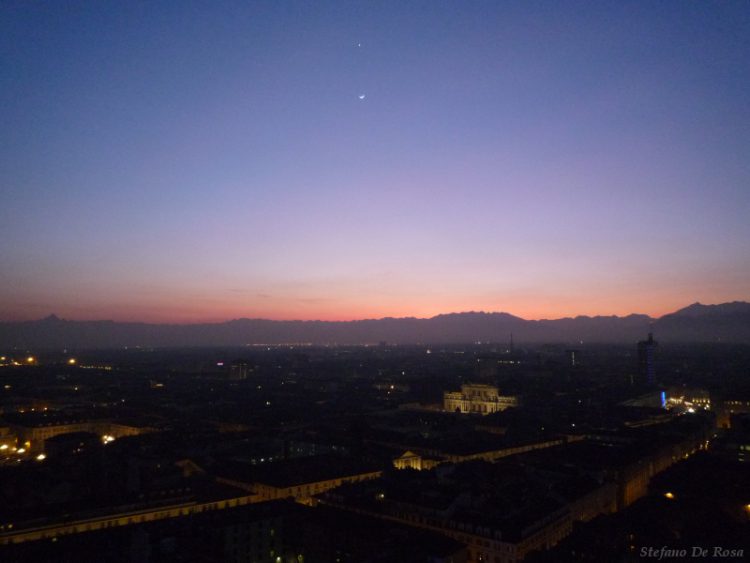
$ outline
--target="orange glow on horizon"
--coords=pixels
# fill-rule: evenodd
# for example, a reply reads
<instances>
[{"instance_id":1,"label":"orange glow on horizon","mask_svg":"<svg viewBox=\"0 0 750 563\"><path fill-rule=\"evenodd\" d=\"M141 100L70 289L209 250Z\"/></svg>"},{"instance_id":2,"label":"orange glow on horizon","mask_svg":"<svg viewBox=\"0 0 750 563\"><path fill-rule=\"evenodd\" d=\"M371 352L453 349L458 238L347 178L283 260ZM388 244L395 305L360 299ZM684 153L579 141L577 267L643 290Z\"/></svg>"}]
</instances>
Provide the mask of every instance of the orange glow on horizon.
<instances>
[{"instance_id":1,"label":"orange glow on horizon","mask_svg":"<svg viewBox=\"0 0 750 563\"><path fill-rule=\"evenodd\" d=\"M648 307L638 307L628 303L609 302L608 306L600 305L594 300L590 303L577 303L565 301L563 306L550 300L533 303L524 302L475 305L467 299L449 300L442 305L412 301L407 304L385 303L381 305L359 305L351 302L303 304L282 302L263 307L238 306L230 303L204 303L181 307L173 303L162 306L155 304L124 305L92 308L56 312L60 318L79 321L111 320L117 322L132 322L158 324L176 324L221 323L237 319L262 319L278 321L313 321L346 322L369 319L394 318L431 318L437 315L468 312L505 313L527 320L548 320L580 316L626 316L632 314L644 314L657 318L686 306L695 301L683 301L673 305L650 303ZM38 320L41 316L35 318L15 319L9 320Z\"/></svg>"}]
</instances>

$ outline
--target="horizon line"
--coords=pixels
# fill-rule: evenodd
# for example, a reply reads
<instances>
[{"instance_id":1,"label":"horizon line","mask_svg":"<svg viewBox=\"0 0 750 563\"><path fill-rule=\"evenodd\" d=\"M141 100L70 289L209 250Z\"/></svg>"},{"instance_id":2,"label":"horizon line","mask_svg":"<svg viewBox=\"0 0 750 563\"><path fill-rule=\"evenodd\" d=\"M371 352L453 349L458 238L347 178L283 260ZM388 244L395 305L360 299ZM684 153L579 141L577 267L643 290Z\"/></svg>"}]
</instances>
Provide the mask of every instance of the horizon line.
<instances>
[{"instance_id":1,"label":"horizon line","mask_svg":"<svg viewBox=\"0 0 750 563\"><path fill-rule=\"evenodd\" d=\"M506 311L493 311L475 310L440 313L429 317L405 316L396 317L392 316L387 316L376 318L335 319L279 319L260 317L238 317L221 320L216 320L180 322L158 322L139 320L91 319L80 320L64 318L52 313L43 318L20 320L0 320L1 323L29 323L45 321L53 318L65 322L107 322L127 324L166 325L186 326L193 325L216 325L245 320L251 321L321 323L346 323L391 320L430 320L444 316L473 314L496 315L505 315L528 322L554 321L559 320L583 318L625 318L633 316L641 316L653 320L657 320L691 306L698 305L710 307L728 304L743 303L749 302L735 300L721 303L704 304L697 301L660 316L653 316L643 313L630 313L622 315L612 314L580 315L558 317L556 318L545 317L529 319L515 315Z\"/></svg>"}]
</instances>

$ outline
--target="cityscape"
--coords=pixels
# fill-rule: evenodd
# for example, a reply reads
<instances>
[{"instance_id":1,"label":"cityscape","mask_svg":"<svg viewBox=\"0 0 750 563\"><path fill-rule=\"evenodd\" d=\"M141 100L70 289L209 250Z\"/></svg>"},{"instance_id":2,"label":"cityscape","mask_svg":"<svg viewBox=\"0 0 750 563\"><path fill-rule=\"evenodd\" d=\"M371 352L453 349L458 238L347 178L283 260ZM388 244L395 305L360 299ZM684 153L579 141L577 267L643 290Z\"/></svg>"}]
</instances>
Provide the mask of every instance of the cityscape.
<instances>
[{"instance_id":1,"label":"cityscape","mask_svg":"<svg viewBox=\"0 0 750 563\"><path fill-rule=\"evenodd\" d=\"M509 335L507 342L442 345L253 345L240 348L123 348L119 350L7 352L0 365L3 389L0 465L3 495L0 543L4 561L499 561L638 561L646 549L722 548L742 561L750 524L750 383L747 372L750 350L748 344L665 344L648 335L632 345L525 345Z\"/></svg>"},{"instance_id":2,"label":"cityscape","mask_svg":"<svg viewBox=\"0 0 750 563\"><path fill-rule=\"evenodd\" d=\"M10 2L0 3L0 561L14 563L528 563L684 561L746 561L750 556L750 106L750 5L746 2L341 2Z\"/></svg>"}]
</instances>

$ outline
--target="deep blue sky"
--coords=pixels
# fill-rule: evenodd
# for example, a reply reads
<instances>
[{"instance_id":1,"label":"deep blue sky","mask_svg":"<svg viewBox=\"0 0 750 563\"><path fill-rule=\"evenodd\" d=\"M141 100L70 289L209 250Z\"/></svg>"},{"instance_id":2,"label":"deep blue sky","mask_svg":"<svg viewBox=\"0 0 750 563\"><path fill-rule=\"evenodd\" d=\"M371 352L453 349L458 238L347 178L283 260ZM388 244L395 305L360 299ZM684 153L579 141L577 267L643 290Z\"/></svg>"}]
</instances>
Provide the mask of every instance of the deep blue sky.
<instances>
[{"instance_id":1,"label":"deep blue sky","mask_svg":"<svg viewBox=\"0 0 750 563\"><path fill-rule=\"evenodd\" d=\"M20 2L0 3L0 319L36 318L54 312L64 317L188 321L249 317L342 319L432 314L461 310L504 310L527 317L642 312L659 315L696 300L715 302L750 298L750 2L267 2Z\"/></svg>"}]
</instances>

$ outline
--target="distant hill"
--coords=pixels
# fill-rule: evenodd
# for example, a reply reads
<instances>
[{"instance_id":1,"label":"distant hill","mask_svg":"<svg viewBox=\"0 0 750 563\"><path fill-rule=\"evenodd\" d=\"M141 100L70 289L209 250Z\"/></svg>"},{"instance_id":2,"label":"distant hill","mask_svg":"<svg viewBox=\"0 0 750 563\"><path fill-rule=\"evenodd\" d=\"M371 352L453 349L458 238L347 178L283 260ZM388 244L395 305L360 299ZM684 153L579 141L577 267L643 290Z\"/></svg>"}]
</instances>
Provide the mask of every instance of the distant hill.
<instances>
[{"instance_id":1,"label":"distant hill","mask_svg":"<svg viewBox=\"0 0 750 563\"><path fill-rule=\"evenodd\" d=\"M38 321L0 323L0 348L114 348L126 346L166 347L171 346L239 346L249 344L311 343L316 344L361 344L383 342L402 344L422 343L428 344L472 342L508 342L511 332L518 343L631 343L642 339L650 330L661 342L715 342L750 343L750 303L735 302L716 305L694 304L657 319L645 315L580 317L551 320L527 320L505 313L470 312L439 315L428 319L410 318L389 318L341 322L317 321L275 321L263 319L238 319L222 323L182 325L63 320L53 315Z\"/></svg>"},{"instance_id":2,"label":"distant hill","mask_svg":"<svg viewBox=\"0 0 750 563\"><path fill-rule=\"evenodd\" d=\"M672 317L688 317L699 318L744 315L750 315L750 303L744 302L736 301L734 302L726 303L715 305L704 305L697 302L689 306L661 318Z\"/></svg>"},{"instance_id":3,"label":"distant hill","mask_svg":"<svg viewBox=\"0 0 750 563\"><path fill-rule=\"evenodd\" d=\"M739 342L750 343L750 303L744 302L732 302L715 305L704 305L696 303L660 318L654 325L654 332L658 335L662 334L671 340L691 342L706 341Z\"/></svg>"}]
</instances>

